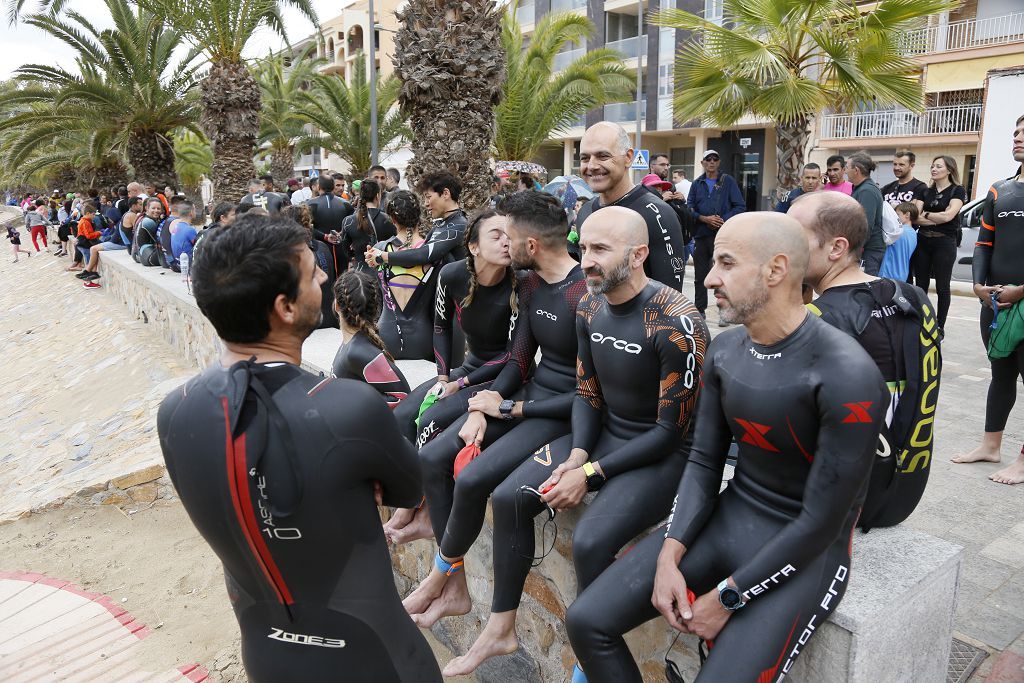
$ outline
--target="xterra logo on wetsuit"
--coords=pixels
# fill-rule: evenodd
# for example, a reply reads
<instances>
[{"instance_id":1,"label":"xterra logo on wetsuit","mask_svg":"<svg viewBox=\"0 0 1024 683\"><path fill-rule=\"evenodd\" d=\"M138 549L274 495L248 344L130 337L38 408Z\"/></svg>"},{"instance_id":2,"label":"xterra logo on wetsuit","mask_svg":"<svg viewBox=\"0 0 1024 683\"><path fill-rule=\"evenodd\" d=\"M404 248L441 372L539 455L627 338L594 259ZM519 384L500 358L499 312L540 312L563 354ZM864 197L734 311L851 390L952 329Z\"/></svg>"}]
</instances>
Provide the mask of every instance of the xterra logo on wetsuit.
<instances>
[{"instance_id":1,"label":"xterra logo on wetsuit","mask_svg":"<svg viewBox=\"0 0 1024 683\"><path fill-rule=\"evenodd\" d=\"M773 354L763 354L757 351L753 347L749 347L749 352L751 355L759 360L775 360L783 358L781 352Z\"/></svg>"},{"instance_id":2,"label":"xterra logo on wetsuit","mask_svg":"<svg viewBox=\"0 0 1024 683\"><path fill-rule=\"evenodd\" d=\"M286 632L281 629L272 626L272 632L266 637L279 641L303 645L309 645L330 648L345 648L346 642L341 639L326 638L319 636L292 633Z\"/></svg>"}]
</instances>

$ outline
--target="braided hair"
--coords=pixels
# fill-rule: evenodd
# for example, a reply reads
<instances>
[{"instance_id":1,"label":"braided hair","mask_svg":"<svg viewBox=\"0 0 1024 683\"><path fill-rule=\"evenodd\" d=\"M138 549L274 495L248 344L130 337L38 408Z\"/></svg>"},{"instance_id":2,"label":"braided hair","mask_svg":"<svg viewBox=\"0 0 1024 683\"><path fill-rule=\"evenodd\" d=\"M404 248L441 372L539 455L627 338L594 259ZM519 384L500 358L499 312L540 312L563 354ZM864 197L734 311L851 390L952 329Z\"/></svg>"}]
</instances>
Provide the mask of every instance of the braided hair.
<instances>
[{"instance_id":1,"label":"braided hair","mask_svg":"<svg viewBox=\"0 0 1024 683\"><path fill-rule=\"evenodd\" d=\"M386 208L386 213L397 228L407 230L410 235L414 231L421 237L423 237L421 217L422 211L419 199L414 193L406 190L400 190L391 197Z\"/></svg>"},{"instance_id":2,"label":"braided hair","mask_svg":"<svg viewBox=\"0 0 1024 683\"><path fill-rule=\"evenodd\" d=\"M364 233L368 235L374 235L373 227L368 215L367 202L374 202L378 200L380 196L380 186L375 180L367 179L362 181L359 192L359 203L355 219L357 228Z\"/></svg>"},{"instance_id":3,"label":"braided hair","mask_svg":"<svg viewBox=\"0 0 1024 683\"><path fill-rule=\"evenodd\" d=\"M333 290L339 315L342 321L350 328L364 333L371 343L382 351L389 359L393 359L380 336L376 323L382 311L383 295L376 281L369 275L363 272L354 270L343 273L334 283Z\"/></svg>"},{"instance_id":4,"label":"braided hair","mask_svg":"<svg viewBox=\"0 0 1024 683\"><path fill-rule=\"evenodd\" d=\"M468 307L472 302L478 282L474 255L469 248L471 244L478 244L480 239L480 228L488 219L502 215L493 208L484 208L477 212L472 218L465 231L464 244L467 254L467 268L470 279L467 294L461 303L462 307ZM515 269L509 266L506 271L511 283L510 305L513 313L513 319L518 315L517 279Z\"/></svg>"}]
</instances>

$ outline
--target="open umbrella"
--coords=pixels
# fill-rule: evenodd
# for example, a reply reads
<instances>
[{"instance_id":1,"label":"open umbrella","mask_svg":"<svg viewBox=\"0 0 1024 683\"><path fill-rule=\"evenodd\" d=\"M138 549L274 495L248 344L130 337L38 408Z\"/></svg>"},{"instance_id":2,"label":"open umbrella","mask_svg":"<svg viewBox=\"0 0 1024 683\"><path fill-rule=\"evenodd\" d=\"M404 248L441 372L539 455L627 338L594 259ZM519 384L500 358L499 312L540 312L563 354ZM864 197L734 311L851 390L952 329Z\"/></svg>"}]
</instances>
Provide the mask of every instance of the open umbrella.
<instances>
[{"instance_id":1,"label":"open umbrella","mask_svg":"<svg viewBox=\"0 0 1024 683\"><path fill-rule=\"evenodd\" d=\"M496 172L504 170L509 172L526 173L533 175L547 174L547 169L541 165L530 162L520 161L497 161L495 167Z\"/></svg>"},{"instance_id":2,"label":"open umbrella","mask_svg":"<svg viewBox=\"0 0 1024 683\"><path fill-rule=\"evenodd\" d=\"M571 185L575 192L578 198L590 199L595 195L582 178L574 175L567 176L557 176L541 189L543 191L561 199L564 195L567 188Z\"/></svg>"}]
</instances>

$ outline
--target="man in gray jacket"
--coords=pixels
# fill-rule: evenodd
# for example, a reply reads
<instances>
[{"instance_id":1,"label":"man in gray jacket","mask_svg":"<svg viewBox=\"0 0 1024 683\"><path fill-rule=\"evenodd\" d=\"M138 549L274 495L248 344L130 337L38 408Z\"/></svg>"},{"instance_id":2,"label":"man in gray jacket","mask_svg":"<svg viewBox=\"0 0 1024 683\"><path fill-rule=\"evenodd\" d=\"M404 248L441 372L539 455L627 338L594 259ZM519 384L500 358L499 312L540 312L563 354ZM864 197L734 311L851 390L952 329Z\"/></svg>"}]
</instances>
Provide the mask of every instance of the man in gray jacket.
<instances>
[{"instance_id":1,"label":"man in gray jacket","mask_svg":"<svg viewBox=\"0 0 1024 683\"><path fill-rule=\"evenodd\" d=\"M878 275L886 250L882 226L882 207L883 199L880 189L870 176L876 165L867 152L857 152L848 158L846 164L847 177L854 186L852 196L862 207L866 213L869 230L869 235L862 254L862 266L865 273L876 276Z\"/></svg>"}]
</instances>

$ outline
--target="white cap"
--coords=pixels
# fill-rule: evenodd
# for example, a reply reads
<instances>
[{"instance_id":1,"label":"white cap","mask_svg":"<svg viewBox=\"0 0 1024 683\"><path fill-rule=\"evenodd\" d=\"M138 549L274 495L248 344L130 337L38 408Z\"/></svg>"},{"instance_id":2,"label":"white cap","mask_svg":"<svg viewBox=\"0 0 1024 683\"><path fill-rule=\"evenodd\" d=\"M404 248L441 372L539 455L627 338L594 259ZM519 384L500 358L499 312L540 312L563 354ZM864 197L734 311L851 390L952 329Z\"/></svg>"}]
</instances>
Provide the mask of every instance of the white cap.
<instances>
[{"instance_id":1,"label":"white cap","mask_svg":"<svg viewBox=\"0 0 1024 683\"><path fill-rule=\"evenodd\" d=\"M707 159L709 155L713 155L721 157L721 156L717 151L710 149L706 151L705 151L702 157L702 161Z\"/></svg>"}]
</instances>

